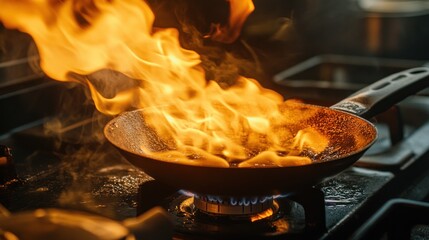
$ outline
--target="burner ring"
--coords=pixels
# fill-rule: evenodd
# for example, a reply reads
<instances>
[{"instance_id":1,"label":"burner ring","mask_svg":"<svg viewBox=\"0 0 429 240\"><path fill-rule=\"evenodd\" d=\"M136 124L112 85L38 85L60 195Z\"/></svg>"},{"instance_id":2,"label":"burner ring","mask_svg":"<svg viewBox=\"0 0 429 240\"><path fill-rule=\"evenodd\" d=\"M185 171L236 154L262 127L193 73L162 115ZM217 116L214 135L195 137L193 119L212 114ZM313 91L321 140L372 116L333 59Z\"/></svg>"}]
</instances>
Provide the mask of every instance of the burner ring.
<instances>
[{"instance_id":1,"label":"burner ring","mask_svg":"<svg viewBox=\"0 0 429 240\"><path fill-rule=\"evenodd\" d=\"M273 207L274 202L273 197L255 197L249 198L241 197L243 198L225 197L226 198L211 196L199 196L195 195L194 198L194 205L199 211L210 214L219 215L250 215L260 213L265 211Z\"/></svg>"},{"instance_id":2,"label":"burner ring","mask_svg":"<svg viewBox=\"0 0 429 240\"><path fill-rule=\"evenodd\" d=\"M305 227L305 221L302 209L299 205L289 199L276 196L271 196L273 202L273 206L262 212L253 214L241 215L216 214L205 212L196 208L194 202L197 197L201 197L201 195L194 197L195 193L184 192L180 192L163 202L163 206L166 207L173 218L177 238L182 239L187 239L188 237L197 235L211 239L237 239L237 237L254 239L255 237L260 238L264 238L302 232ZM292 223L289 219L293 219Z\"/></svg>"}]
</instances>

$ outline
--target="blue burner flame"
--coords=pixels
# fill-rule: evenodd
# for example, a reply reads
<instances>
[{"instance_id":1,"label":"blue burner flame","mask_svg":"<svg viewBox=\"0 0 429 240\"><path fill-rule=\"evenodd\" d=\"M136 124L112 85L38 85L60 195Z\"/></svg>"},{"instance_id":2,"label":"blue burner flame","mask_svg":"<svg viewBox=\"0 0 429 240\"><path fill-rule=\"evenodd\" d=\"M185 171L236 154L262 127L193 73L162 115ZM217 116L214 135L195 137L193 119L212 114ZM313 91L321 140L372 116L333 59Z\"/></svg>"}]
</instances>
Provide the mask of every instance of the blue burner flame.
<instances>
[{"instance_id":1,"label":"blue burner flame","mask_svg":"<svg viewBox=\"0 0 429 240\"><path fill-rule=\"evenodd\" d=\"M238 197L240 198L234 197L223 197L211 195L200 196L196 195L194 197L197 199L201 199L208 202L222 204L227 204L233 206L246 206L260 204L268 201L272 201L273 200L273 196L258 197Z\"/></svg>"},{"instance_id":2,"label":"blue burner flame","mask_svg":"<svg viewBox=\"0 0 429 240\"><path fill-rule=\"evenodd\" d=\"M207 195L208 202L209 201L215 203L221 203L219 204L223 203L223 199L220 197L219 196Z\"/></svg>"},{"instance_id":3,"label":"blue burner flame","mask_svg":"<svg viewBox=\"0 0 429 240\"><path fill-rule=\"evenodd\" d=\"M246 198L243 198L239 201L239 205L241 206L245 205L243 206L249 206L250 204L250 200Z\"/></svg>"},{"instance_id":4,"label":"blue burner flame","mask_svg":"<svg viewBox=\"0 0 429 240\"><path fill-rule=\"evenodd\" d=\"M282 198L286 197L290 194L280 195L271 196L267 196L239 197L224 197L213 195L202 195L194 194L191 192L185 190L181 190L178 192L186 196L193 197L196 199L201 199L201 200L213 203L221 204L225 204L233 206L247 206L251 205L262 204L268 201L273 201L273 199Z\"/></svg>"},{"instance_id":5,"label":"blue burner flame","mask_svg":"<svg viewBox=\"0 0 429 240\"><path fill-rule=\"evenodd\" d=\"M179 190L178 192L183 195L190 197L195 197L199 198L199 197L198 195L188 191L184 190Z\"/></svg>"}]
</instances>

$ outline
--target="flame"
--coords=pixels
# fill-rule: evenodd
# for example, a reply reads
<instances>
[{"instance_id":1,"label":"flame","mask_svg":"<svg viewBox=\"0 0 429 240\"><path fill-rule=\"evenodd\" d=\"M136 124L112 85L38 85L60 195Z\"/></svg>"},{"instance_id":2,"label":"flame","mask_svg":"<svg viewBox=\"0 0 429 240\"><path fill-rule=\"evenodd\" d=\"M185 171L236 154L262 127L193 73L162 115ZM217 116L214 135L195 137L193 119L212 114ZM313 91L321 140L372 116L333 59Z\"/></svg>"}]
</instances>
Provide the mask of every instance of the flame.
<instances>
[{"instance_id":1,"label":"flame","mask_svg":"<svg viewBox=\"0 0 429 240\"><path fill-rule=\"evenodd\" d=\"M116 0L0 0L0 19L7 27L19 29L30 34L38 47L41 59L41 67L48 76L59 81L76 81L86 85L89 89L97 109L106 114L115 115L130 109L147 108L145 115L146 124L150 126L168 147L169 151L151 152L150 146L142 146L142 150L155 158L189 164L227 167L238 163L240 167L268 166L284 166L308 164L312 161L307 157L298 156L304 148L308 148L313 152L319 153L329 143L316 129L306 129L298 134L285 126L301 121L309 116L302 116L302 112L284 111L296 103L283 100L282 96L270 90L262 88L256 80L240 77L234 86L224 89L214 81L206 81L204 72L200 65L200 57L196 52L182 48L178 40L178 31L174 29L152 29L154 15L146 2L139 0L120 1ZM231 14L230 29L237 30L243 25L246 13L253 11L253 4L249 1L230 0L231 6L238 9ZM109 97L104 96L98 85L91 81L91 74L106 68L124 74L128 84L122 83L123 79L114 74L108 75L103 79L104 86L118 86ZM312 147L313 142L320 143Z\"/></svg>"},{"instance_id":2,"label":"flame","mask_svg":"<svg viewBox=\"0 0 429 240\"><path fill-rule=\"evenodd\" d=\"M251 216L250 221L253 222L265 219L272 216L274 213L274 211L270 208L266 210L253 216Z\"/></svg>"},{"instance_id":3,"label":"flame","mask_svg":"<svg viewBox=\"0 0 429 240\"><path fill-rule=\"evenodd\" d=\"M212 30L213 34L211 34L211 38L217 41L227 43L231 43L235 41L238 37L241 29L243 25L249 14L253 12L255 8L252 0L229 0L230 8L231 9L230 14L229 21L227 26L220 26L220 24L216 24L212 25Z\"/></svg>"}]
</instances>

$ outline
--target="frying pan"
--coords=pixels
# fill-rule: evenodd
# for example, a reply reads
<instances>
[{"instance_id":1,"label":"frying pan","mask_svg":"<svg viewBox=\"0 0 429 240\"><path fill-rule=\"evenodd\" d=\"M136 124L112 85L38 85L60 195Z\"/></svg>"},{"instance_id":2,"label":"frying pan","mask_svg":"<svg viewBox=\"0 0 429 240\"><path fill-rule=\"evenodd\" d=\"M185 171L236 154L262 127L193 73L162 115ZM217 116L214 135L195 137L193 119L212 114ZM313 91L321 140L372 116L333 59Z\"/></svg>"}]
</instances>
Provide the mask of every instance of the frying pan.
<instances>
[{"instance_id":1,"label":"frying pan","mask_svg":"<svg viewBox=\"0 0 429 240\"><path fill-rule=\"evenodd\" d=\"M334 105L329 108L325 107L306 104L300 104L298 108L302 111L317 111L314 115L305 122L303 128L311 126L329 137L329 151L325 151L320 158L307 165L280 167L248 167L244 168L232 167L228 168L218 167L188 165L154 159L148 153L141 151L141 145L153 139L147 136L147 127L144 123L145 109L126 112L114 118L105 126L104 133L106 137L126 158L129 162L138 167L160 182L178 189L183 189L202 194L209 194L221 196L255 196L294 192L310 187L344 170L358 160L375 141L377 137L377 131L374 125L367 120L386 110L399 101L429 85L429 68L419 67L394 74L376 82Z\"/></svg>"}]
</instances>

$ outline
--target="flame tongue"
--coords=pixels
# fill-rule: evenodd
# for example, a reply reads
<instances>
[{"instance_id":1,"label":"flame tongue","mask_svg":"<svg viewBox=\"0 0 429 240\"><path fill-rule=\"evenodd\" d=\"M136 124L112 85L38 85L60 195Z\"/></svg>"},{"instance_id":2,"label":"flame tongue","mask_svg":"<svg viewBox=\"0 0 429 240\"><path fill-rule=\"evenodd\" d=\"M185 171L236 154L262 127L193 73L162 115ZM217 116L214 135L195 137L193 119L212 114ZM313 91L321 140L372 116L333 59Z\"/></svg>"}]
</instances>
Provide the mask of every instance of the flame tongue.
<instances>
[{"instance_id":1,"label":"flame tongue","mask_svg":"<svg viewBox=\"0 0 429 240\"><path fill-rule=\"evenodd\" d=\"M154 15L146 3L141 0L115 1L101 0L28 1L0 0L0 19L8 27L17 28L32 35L39 49L42 68L50 77L62 81L78 81L88 86L98 111L108 114L115 115L131 108L153 107L145 117L147 123L169 147L169 151L153 153L156 158L201 165L230 166L229 162L243 162L241 166L249 166L243 161L248 160L252 166L265 164L282 166L309 163L310 159L303 157L286 158L273 152L290 152L296 142L302 147L309 147L304 141L292 141L295 133L282 126L288 123L284 112L279 108L283 103L283 99L279 94L263 88L254 80L240 77L236 85L224 90L214 81L206 82L204 72L199 66L200 58L196 52L181 48L178 39L178 31L174 29L161 29L153 31L152 26ZM136 82L120 89L114 89L112 96L108 98L102 94L95 84L86 76L103 69L108 69L125 74L129 81ZM122 80L114 75L106 75L104 86L119 86L110 82ZM302 135L324 138L314 130ZM232 28L240 28L244 19L235 24ZM231 5L238 4L238 1L231 1ZM142 146L147 152L151 149Z\"/></svg>"},{"instance_id":2,"label":"flame tongue","mask_svg":"<svg viewBox=\"0 0 429 240\"><path fill-rule=\"evenodd\" d=\"M222 42L227 43L231 43L235 41L238 37L241 29L245 21L249 14L253 12L254 8L253 2L250 0L229 0L230 8L231 10L228 25L222 27L218 24L212 26L213 35L211 34L212 39Z\"/></svg>"},{"instance_id":3,"label":"flame tongue","mask_svg":"<svg viewBox=\"0 0 429 240\"><path fill-rule=\"evenodd\" d=\"M72 72L83 74L89 74L97 70L108 67L131 75L136 66L135 61L127 61L127 59L135 58L137 54L144 55L151 52L150 57L155 53L151 51L146 53L141 45L153 40L149 35L154 17L147 5L141 1L136 0L128 1L113 1L112 5L109 1L72 1L1 1L2 7L0 11L0 17L6 26L17 28L30 34L37 44L41 57L41 64L45 72L51 77L57 80L67 80L67 73ZM75 12L76 8L83 10L82 3L91 3L91 8L87 6L86 14ZM122 28L125 24L131 29L135 29L145 33L137 35ZM126 16L132 12L132 17Z\"/></svg>"}]
</instances>

